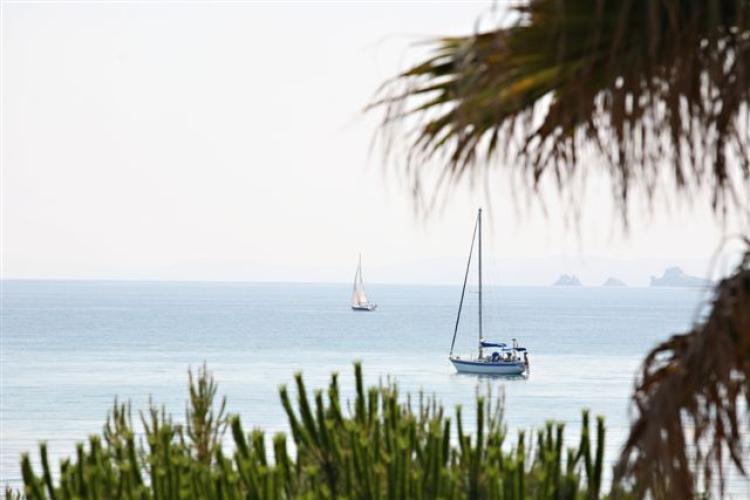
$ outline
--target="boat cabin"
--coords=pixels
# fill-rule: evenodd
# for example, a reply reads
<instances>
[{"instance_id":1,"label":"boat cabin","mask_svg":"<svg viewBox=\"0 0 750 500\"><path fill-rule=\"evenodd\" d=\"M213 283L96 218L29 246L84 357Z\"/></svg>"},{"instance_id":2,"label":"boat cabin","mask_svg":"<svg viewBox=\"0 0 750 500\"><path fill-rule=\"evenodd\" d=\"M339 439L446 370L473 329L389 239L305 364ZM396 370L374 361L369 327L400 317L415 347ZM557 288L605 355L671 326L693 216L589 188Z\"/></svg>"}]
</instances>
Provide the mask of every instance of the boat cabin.
<instances>
[{"instance_id":1,"label":"boat cabin","mask_svg":"<svg viewBox=\"0 0 750 500\"><path fill-rule=\"evenodd\" d=\"M480 353L479 360L490 362L514 362L523 361L528 364L527 348L518 346L516 339L512 339L512 345L508 346L506 343L489 341L483 339L480 344ZM490 351L485 354L484 349Z\"/></svg>"}]
</instances>

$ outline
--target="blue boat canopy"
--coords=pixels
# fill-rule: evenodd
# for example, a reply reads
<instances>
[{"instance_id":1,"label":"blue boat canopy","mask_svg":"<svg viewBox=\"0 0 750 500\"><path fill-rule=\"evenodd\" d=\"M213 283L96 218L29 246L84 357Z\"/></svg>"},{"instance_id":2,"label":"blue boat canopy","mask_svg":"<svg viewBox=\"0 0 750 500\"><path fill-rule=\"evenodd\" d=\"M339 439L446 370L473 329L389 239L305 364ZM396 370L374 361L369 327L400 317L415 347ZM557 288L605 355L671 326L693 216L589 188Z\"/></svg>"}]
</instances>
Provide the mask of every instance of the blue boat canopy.
<instances>
[{"instance_id":1,"label":"blue boat canopy","mask_svg":"<svg viewBox=\"0 0 750 500\"><path fill-rule=\"evenodd\" d=\"M486 348L495 347L502 348L506 348L508 344L504 343L494 342L482 340L481 343L481 347Z\"/></svg>"}]
</instances>

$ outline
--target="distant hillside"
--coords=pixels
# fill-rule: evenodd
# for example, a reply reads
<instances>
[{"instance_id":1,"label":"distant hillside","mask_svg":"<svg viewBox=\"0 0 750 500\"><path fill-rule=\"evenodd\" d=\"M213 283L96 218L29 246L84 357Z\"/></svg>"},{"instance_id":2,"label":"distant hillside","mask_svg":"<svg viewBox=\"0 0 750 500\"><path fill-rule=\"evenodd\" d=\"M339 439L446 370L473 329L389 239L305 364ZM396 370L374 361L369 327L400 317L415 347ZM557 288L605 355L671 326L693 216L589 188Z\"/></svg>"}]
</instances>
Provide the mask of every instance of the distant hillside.
<instances>
[{"instance_id":1,"label":"distant hillside","mask_svg":"<svg viewBox=\"0 0 750 500\"><path fill-rule=\"evenodd\" d=\"M578 279L575 275L571 275L563 274L558 279L552 286L582 286L581 282Z\"/></svg>"},{"instance_id":2,"label":"distant hillside","mask_svg":"<svg viewBox=\"0 0 750 500\"><path fill-rule=\"evenodd\" d=\"M703 287L710 286L711 284L710 280L685 274L679 267L670 267L665 270L663 276L659 278L652 276L650 286L655 287Z\"/></svg>"},{"instance_id":3,"label":"distant hillside","mask_svg":"<svg viewBox=\"0 0 750 500\"><path fill-rule=\"evenodd\" d=\"M602 286L607 287L623 287L627 286L626 283L619 279L613 277L609 277L603 284Z\"/></svg>"}]
</instances>

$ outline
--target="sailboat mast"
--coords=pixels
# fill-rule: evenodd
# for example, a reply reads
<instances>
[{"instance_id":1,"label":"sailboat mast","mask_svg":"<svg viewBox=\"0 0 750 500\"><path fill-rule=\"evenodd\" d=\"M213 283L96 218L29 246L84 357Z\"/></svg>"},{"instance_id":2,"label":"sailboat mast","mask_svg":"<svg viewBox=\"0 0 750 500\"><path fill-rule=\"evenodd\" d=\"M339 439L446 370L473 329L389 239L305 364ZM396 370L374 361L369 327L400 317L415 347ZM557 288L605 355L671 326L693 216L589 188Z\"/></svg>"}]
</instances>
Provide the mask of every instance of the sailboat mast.
<instances>
[{"instance_id":1,"label":"sailboat mast","mask_svg":"<svg viewBox=\"0 0 750 500\"><path fill-rule=\"evenodd\" d=\"M449 356L452 357L455 345L455 343L461 315L463 302L465 297L466 287L467 286L474 246L477 237L478 217L473 230L469 254L467 261L466 269L462 289L456 321Z\"/></svg>"},{"instance_id":2,"label":"sailboat mast","mask_svg":"<svg viewBox=\"0 0 750 500\"><path fill-rule=\"evenodd\" d=\"M479 326L478 330L479 334L479 342L478 349L480 359L482 356L482 347L481 343L483 335L482 306L482 228L481 219L482 209L480 208L478 212L478 292L479 302L478 306Z\"/></svg>"}]
</instances>

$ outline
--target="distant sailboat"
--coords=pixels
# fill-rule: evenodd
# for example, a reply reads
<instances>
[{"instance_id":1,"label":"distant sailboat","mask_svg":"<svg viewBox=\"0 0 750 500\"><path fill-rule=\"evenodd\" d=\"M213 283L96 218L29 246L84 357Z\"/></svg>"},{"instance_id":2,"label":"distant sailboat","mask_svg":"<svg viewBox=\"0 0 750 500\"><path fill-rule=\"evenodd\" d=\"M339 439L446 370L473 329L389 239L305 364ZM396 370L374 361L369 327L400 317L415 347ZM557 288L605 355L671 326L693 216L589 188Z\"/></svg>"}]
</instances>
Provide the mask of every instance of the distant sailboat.
<instances>
[{"instance_id":1,"label":"distant sailboat","mask_svg":"<svg viewBox=\"0 0 750 500\"><path fill-rule=\"evenodd\" d=\"M352 299L352 309L356 311L373 311L377 308L377 304L369 302L365 291L362 274L361 253L359 257L359 262L354 279Z\"/></svg>"},{"instance_id":2,"label":"distant sailboat","mask_svg":"<svg viewBox=\"0 0 750 500\"><path fill-rule=\"evenodd\" d=\"M528 369L528 357L526 348L520 347L514 338L510 347L505 343L486 340L483 336L482 297L482 238L481 209L479 209L472 239L455 327L449 355L449 359L459 373L464 373L494 375L519 375ZM478 239L478 357L465 359L453 354L468 279L475 239ZM485 355L484 349L492 350L491 354Z\"/></svg>"}]
</instances>

